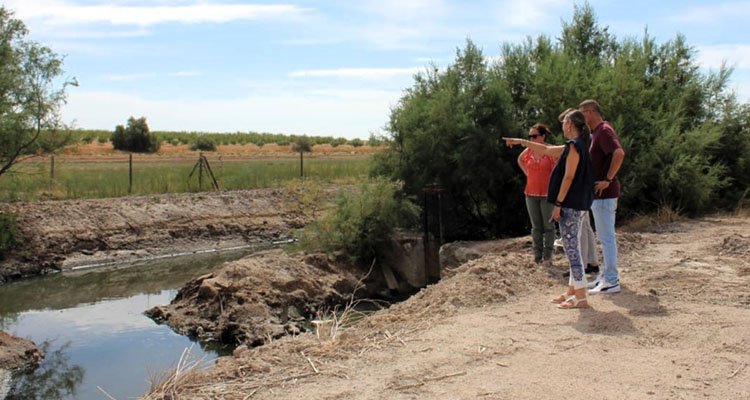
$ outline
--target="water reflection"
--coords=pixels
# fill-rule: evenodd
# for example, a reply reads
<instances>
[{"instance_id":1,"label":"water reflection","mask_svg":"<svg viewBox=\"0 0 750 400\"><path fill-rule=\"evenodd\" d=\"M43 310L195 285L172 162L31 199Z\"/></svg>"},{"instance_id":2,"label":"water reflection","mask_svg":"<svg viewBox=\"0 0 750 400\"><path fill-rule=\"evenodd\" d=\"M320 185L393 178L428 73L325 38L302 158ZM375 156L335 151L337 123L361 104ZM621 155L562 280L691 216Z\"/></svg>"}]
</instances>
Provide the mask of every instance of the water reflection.
<instances>
[{"instance_id":1,"label":"water reflection","mask_svg":"<svg viewBox=\"0 0 750 400\"><path fill-rule=\"evenodd\" d=\"M38 399L51 400L59 400L76 396L77 388L84 379L84 369L79 365L71 365L70 358L66 352L70 344L66 343L52 351L50 341L46 341L38 347L45 353L45 357L38 369L33 374L23 375L16 379L12 385L6 399L11 400L34 400Z\"/></svg>"},{"instance_id":2,"label":"water reflection","mask_svg":"<svg viewBox=\"0 0 750 400\"><path fill-rule=\"evenodd\" d=\"M75 271L19 281L0 288L0 314L4 317L20 311L48 309L63 309L107 299L116 299L144 293L149 294L158 293L165 289L177 288L189 280L203 273L209 272L217 265L225 261L236 259L250 252L250 250L240 252L224 253L211 253L173 259L166 259L124 267L109 267L105 269Z\"/></svg>"},{"instance_id":3,"label":"water reflection","mask_svg":"<svg viewBox=\"0 0 750 400\"><path fill-rule=\"evenodd\" d=\"M106 398L98 386L114 397L120 399L137 397L148 388L148 380L153 373L169 369L176 364L185 348L191 347L194 343L163 325L157 325L142 312L156 305L169 303L183 284L194 277L210 272L223 262L243 256L246 252L240 253L204 255L188 259L161 260L147 265L59 274L23 281L0 287L0 329L17 336L31 339L36 343L47 343L46 356L42 366L33 374L13 383L13 399L76 399L81 400ZM218 351L203 346L193 346L192 352L196 357L215 358Z\"/></svg>"}]
</instances>

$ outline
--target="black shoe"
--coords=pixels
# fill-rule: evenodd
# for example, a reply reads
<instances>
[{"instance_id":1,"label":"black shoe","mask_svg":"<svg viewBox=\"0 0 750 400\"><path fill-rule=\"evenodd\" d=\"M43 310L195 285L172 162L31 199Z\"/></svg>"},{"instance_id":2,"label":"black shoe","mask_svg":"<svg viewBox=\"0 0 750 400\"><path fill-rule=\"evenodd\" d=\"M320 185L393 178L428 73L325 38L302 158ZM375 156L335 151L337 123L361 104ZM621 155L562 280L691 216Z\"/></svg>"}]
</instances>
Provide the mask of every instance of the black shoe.
<instances>
[{"instance_id":1,"label":"black shoe","mask_svg":"<svg viewBox=\"0 0 750 400\"><path fill-rule=\"evenodd\" d=\"M600 269L598 265L594 265L588 264L587 265L585 269L585 273L598 273ZM570 271L568 270L563 273L563 278L568 278L570 275Z\"/></svg>"}]
</instances>

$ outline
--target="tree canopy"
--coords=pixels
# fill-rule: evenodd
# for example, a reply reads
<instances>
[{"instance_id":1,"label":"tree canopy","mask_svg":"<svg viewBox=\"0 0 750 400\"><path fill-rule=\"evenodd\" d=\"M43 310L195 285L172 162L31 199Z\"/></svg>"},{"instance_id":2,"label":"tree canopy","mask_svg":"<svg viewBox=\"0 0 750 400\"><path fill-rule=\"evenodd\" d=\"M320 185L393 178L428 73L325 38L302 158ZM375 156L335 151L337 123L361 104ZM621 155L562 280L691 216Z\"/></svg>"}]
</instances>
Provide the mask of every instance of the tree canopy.
<instances>
[{"instance_id":1,"label":"tree canopy","mask_svg":"<svg viewBox=\"0 0 750 400\"><path fill-rule=\"evenodd\" d=\"M747 196L750 183L750 106L740 103L727 87L732 70L723 65L718 71L702 72L696 60L695 51L681 34L666 43L658 43L645 30L642 38L619 39L598 23L593 9L587 4L575 7L572 21L562 23L562 34L555 40L543 35L517 43L502 43L500 56L491 63L471 40L458 50L453 63L446 68L428 67L417 75L392 111L387 125L389 148L377 158L373 173L403 181L406 193L419 196L426 185L438 184L445 189L444 216L448 238L482 237L524 233L527 220L523 202L523 176L514 162L520 150L503 147L500 136L521 136L537 121L561 131L557 116L568 107L576 107L584 99L596 99L602 107L605 118L614 124L627 155L619 176L624 185L618 213L626 217L667 207L692 215L735 206Z\"/></svg>"},{"instance_id":2,"label":"tree canopy","mask_svg":"<svg viewBox=\"0 0 750 400\"><path fill-rule=\"evenodd\" d=\"M137 119L131 116L127 122L127 126L117 125L111 139L114 149L126 151L146 153L153 153L159 150L160 146L160 142L156 135L151 133L145 117L141 117Z\"/></svg>"},{"instance_id":3,"label":"tree canopy","mask_svg":"<svg viewBox=\"0 0 750 400\"><path fill-rule=\"evenodd\" d=\"M63 59L50 49L27 38L28 30L22 21L15 19L12 12L0 5L0 176L8 171L26 155L33 154L40 151L52 151L65 144L66 138L64 134L65 128L61 121L59 110L66 100L66 86L77 84L74 79L65 80L60 83L60 77L65 73L62 69Z\"/></svg>"}]
</instances>

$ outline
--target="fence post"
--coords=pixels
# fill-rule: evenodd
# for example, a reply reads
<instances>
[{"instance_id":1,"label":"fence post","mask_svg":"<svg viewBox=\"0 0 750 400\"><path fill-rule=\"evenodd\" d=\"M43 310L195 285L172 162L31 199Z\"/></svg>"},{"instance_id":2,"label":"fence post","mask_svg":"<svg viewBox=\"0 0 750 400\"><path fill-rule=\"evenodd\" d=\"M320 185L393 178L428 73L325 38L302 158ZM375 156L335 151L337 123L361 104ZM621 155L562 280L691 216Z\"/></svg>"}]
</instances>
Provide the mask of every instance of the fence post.
<instances>
[{"instance_id":1,"label":"fence post","mask_svg":"<svg viewBox=\"0 0 750 400\"><path fill-rule=\"evenodd\" d=\"M304 178L303 169L303 151L300 151L300 177L303 178Z\"/></svg>"},{"instance_id":2,"label":"fence post","mask_svg":"<svg viewBox=\"0 0 750 400\"><path fill-rule=\"evenodd\" d=\"M132 187L133 169L133 160L132 153L129 153L129 181L128 194L132 194Z\"/></svg>"},{"instance_id":3,"label":"fence post","mask_svg":"<svg viewBox=\"0 0 750 400\"><path fill-rule=\"evenodd\" d=\"M55 160L54 155L55 154L51 155L51 165L50 176L52 181L54 181L55 177Z\"/></svg>"}]
</instances>

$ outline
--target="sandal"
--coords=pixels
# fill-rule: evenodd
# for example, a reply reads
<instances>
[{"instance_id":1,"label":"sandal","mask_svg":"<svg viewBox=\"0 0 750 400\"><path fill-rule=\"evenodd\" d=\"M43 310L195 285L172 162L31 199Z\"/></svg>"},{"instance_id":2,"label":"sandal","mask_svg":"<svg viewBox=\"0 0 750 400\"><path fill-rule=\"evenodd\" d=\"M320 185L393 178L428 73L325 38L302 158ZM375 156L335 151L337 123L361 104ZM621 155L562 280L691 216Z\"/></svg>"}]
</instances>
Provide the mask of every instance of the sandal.
<instances>
[{"instance_id":1,"label":"sandal","mask_svg":"<svg viewBox=\"0 0 750 400\"><path fill-rule=\"evenodd\" d=\"M581 309L590 308L586 297L579 299L574 295L562 302L558 304L558 308L563 309ZM579 304L583 302L585 304Z\"/></svg>"},{"instance_id":2,"label":"sandal","mask_svg":"<svg viewBox=\"0 0 750 400\"><path fill-rule=\"evenodd\" d=\"M566 293L564 293L550 300L550 302L555 304L559 304L563 303L567 301L572 297L574 297L574 295L569 295Z\"/></svg>"}]
</instances>

